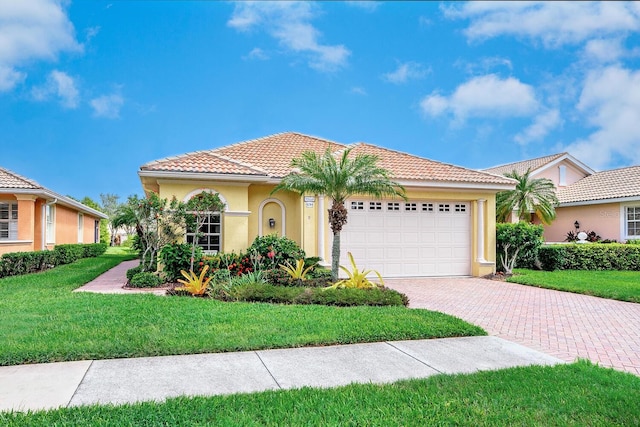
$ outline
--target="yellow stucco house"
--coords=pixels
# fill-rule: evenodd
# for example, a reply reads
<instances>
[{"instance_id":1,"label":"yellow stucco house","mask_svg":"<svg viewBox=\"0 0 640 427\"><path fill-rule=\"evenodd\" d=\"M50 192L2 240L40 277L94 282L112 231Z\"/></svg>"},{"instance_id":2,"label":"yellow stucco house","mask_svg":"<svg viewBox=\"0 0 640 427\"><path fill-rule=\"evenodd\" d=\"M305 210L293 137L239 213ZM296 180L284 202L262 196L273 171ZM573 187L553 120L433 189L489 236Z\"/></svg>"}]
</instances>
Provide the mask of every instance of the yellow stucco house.
<instances>
[{"instance_id":1,"label":"yellow stucco house","mask_svg":"<svg viewBox=\"0 0 640 427\"><path fill-rule=\"evenodd\" d=\"M51 249L57 244L80 243L94 243L99 242L99 220L108 216L74 200L56 193L44 187L32 180L21 176L7 169L0 167L0 255L6 253Z\"/></svg>"},{"instance_id":2,"label":"yellow stucco house","mask_svg":"<svg viewBox=\"0 0 640 427\"><path fill-rule=\"evenodd\" d=\"M155 192L162 198L174 197L184 201L203 191L217 192L226 205L225 212L211 214L203 229L205 235L201 241L203 249L211 251L244 251L256 237L273 233L293 239L311 256L318 256L329 262L332 234L328 224L327 210L331 202L320 194L308 194L303 197L293 193L281 192L270 195L273 188L291 171L291 160L310 150L321 154L328 149L337 153L351 147L354 154L367 153L379 156L380 165L391 172L394 180L402 184L407 190L408 201L397 199L373 200L366 197L356 197L347 201L348 221L341 233L342 263L346 264L346 253L351 252L359 266L376 269L385 277L440 276L481 276L495 271L495 193L514 188L514 181L505 177L438 162L364 143L348 145L290 131L205 151L199 151L153 161L142 165L138 173L145 193Z\"/></svg>"}]
</instances>

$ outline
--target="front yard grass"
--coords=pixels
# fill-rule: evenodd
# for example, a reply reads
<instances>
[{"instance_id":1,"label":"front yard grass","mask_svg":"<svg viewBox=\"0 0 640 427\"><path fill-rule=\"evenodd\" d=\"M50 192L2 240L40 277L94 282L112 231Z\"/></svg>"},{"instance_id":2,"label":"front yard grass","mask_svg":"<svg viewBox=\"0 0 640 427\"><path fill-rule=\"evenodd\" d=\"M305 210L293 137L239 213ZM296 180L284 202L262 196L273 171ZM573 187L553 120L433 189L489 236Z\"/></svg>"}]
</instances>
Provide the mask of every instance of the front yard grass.
<instances>
[{"instance_id":1,"label":"front yard grass","mask_svg":"<svg viewBox=\"0 0 640 427\"><path fill-rule=\"evenodd\" d=\"M162 403L151 402L118 406L99 406L79 407L32 413L0 413L0 424L8 426L39 426L62 425L66 426L159 425L263 425L320 426L357 425L376 426L399 425L407 426L444 425L493 426L499 425L584 426L640 425L640 377L595 366L588 362L582 361L574 364L549 367L533 366L454 376L441 375L425 379L405 381L383 385L354 385L333 389L304 389L223 396L170 399Z\"/></svg>"},{"instance_id":2,"label":"front yard grass","mask_svg":"<svg viewBox=\"0 0 640 427\"><path fill-rule=\"evenodd\" d=\"M85 259L41 273L0 279L0 365L77 360L219 352L351 343L460 336L487 335L483 329L442 313L398 307L353 307L345 308L321 306L281 305L250 303L225 303L211 299L167 297L148 295L106 295L71 292L131 255L110 251L99 257Z\"/></svg>"},{"instance_id":3,"label":"front yard grass","mask_svg":"<svg viewBox=\"0 0 640 427\"><path fill-rule=\"evenodd\" d=\"M506 280L515 283L571 292L624 301L640 303L640 271L615 271L567 270L545 271L522 269L515 269L515 275Z\"/></svg>"}]
</instances>

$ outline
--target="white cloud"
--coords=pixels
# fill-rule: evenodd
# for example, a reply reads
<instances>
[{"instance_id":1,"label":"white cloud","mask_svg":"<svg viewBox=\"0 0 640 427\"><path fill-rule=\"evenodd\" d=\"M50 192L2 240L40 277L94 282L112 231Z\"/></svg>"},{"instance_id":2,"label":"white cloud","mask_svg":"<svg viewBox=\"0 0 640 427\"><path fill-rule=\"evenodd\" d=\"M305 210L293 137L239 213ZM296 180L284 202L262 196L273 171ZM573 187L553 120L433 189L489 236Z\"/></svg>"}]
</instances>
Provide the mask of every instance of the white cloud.
<instances>
[{"instance_id":1,"label":"white cloud","mask_svg":"<svg viewBox=\"0 0 640 427\"><path fill-rule=\"evenodd\" d=\"M640 118L640 70L631 70L616 66L611 66L589 72L586 78L577 108L587 118L587 123L596 129L586 138L575 141L565 149L595 168L601 168L608 167L614 158L623 159L632 164L640 164L640 134L637 129Z\"/></svg>"},{"instance_id":2,"label":"white cloud","mask_svg":"<svg viewBox=\"0 0 640 427\"><path fill-rule=\"evenodd\" d=\"M533 123L522 132L516 135L514 139L516 142L523 145L533 141L540 141L554 129L562 123L560 116L560 112L556 109L551 109L536 116Z\"/></svg>"},{"instance_id":3,"label":"white cloud","mask_svg":"<svg viewBox=\"0 0 640 427\"><path fill-rule=\"evenodd\" d=\"M12 89L27 76L18 68L26 62L36 60L55 60L60 52L69 51L82 51L82 46L75 40L75 31L64 10L60 1L56 0L0 0L0 90L8 91Z\"/></svg>"},{"instance_id":4,"label":"white cloud","mask_svg":"<svg viewBox=\"0 0 640 427\"><path fill-rule=\"evenodd\" d=\"M594 60L600 63L608 63L617 61L620 58L625 55L625 50L622 45L622 41L620 38L604 39L598 38L600 39L594 39L587 42L584 49L584 56L588 59Z\"/></svg>"},{"instance_id":5,"label":"white cloud","mask_svg":"<svg viewBox=\"0 0 640 427\"><path fill-rule=\"evenodd\" d=\"M358 95L364 96L368 95L367 91L364 88L360 87L352 87L350 91L350 93Z\"/></svg>"},{"instance_id":6,"label":"white cloud","mask_svg":"<svg viewBox=\"0 0 640 427\"><path fill-rule=\"evenodd\" d=\"M60 102L63 107L72 109L77 108L79 101L79 92L76 86L75 81L72 77L65 73L54 69L47 78L47 82L42 86L32 88L32 94L36 100L45 100L52 96L56 96L59 98Z\"/></svg>"},{"instance_id":7,"label":"white cloud","mask_svg":"<svg viewBox=\"0 0 640 427\"><path fill-rule=\"evenodd\" d=\"M368 12L373 12L377 10L378 8L382 3L381 3L377 1L361 0L357 0L359 1L346 1L345 3L350 6L362 9Z\"/></svg>"},{"instance_id":8,"label":"white cloud","mask_svg":"<svg viewBox=\"0 0 640 427\"><path fill-rule=\"evenodd\" d=\"M581 43L595 37L605 37L624 34L629 31L640 31L640 10L634 2L586 2L568 1L560 2L532 1L530 2L470 2L443 8L445 15L453 19L469 19L471 22L465 33L470 40L481 40L506 35L527 37L543 43L546 47L555 47L567 44Z\"/></svg>"},{"instance_id":9,"label":"white cloud","mask_svg":"<svg viewBox=\"0 0 640 427\"><path fill-rule=\"evenodd\" d=\"M242 58L244 59L248 59L265 60L269 59L269 56L262 49L256 47L256 48L252 49L247 55Z\"/></svg>"},{"instance_id":10,"label":"white cloud","mask_svg":"<svg viewBox=\"0 0 640 427\"><path fill-rule=\"evenodd\" d=\"M431 71L418 63L410 61L405 63L400 63L395 71L383 75L383 79L387 81L395 84L399 84L406 83L408 80L425 78L424 77Z\"/></svg>"},{"instance_id":11,"label":"white cloud","mask_svg":"<svg viewBox=\"0 0 640 427\"><path fill-rule=\"evenodd\" d=\"M0 65L0 92L4 92L12 90L15 86L22 82L27 76L23 73L17 71L11 67Z\"/></svg>"},{"instance_id":12,"label":"white cloud","mask_svg":"<svg viewBox=\"0 0 640 427\"><path fill-rule=\"evenodd\" d=\"M463 122L468 117L518 117L532 115L539 107L533 88L512 77L502 79L494 74L487 75L473 78L457 87L453 93L447 97L436 93L426 96L420 104L424 113L432 116L436 116L446 113L451 113L457 122Z\"/></svg>"},{"instance_id":13,"label":"white cloud","mask_svg":"<svg viewBox=\"0 0 640 427\"><path fill-rule=\"evenodd\" d=\"M308 55L309 66L320 71L334 71L346 65L350 52L344 45L327 45L320 42L321 33L309 22L317 15L317 7L314 3L300 2L247 2L237 2L232 16L227 24L231 27L244 32L255 30L263 30L278 41L288 51Z\"/></svg>"},{"instance_id":14,"label":"white cloud","mask_svg":"<svg viewBox=\"0 0 640 427\"><path fill-rule=\"evenodd\" d=\"M91 100L90 104L94 111L94 117L102 117L112 119L120 118L120 110L124 104L124 99L119 93L112 93L114 94L100 96Z\"/></svg>"}]
</instances>

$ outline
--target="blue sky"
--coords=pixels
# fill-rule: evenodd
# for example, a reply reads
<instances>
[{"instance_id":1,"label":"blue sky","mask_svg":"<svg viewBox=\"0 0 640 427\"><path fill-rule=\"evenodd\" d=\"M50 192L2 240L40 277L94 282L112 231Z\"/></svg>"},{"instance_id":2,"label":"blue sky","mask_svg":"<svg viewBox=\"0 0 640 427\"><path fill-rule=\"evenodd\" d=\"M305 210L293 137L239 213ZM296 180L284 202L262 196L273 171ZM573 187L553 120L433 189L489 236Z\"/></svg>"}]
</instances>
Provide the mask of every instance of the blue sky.
<instances>
[{"instance_id":1,"label":"blue sky","mask_svg":"<svg viewBox=\"0 0 640 427\"><path fill-rule=\"evenodd\" d=\"M215 147L281 132L296 131L345 143L366 142L469 168L480 168L566 151L596 170L640 164L640 3L628 2L450 2L277 2L0 0L0 165L32 179L61 194L99 199L99 193L116 193L124 201L128 195L142 192L136 170L144 163L168 156Z\"/></svg>"}]
</instances>

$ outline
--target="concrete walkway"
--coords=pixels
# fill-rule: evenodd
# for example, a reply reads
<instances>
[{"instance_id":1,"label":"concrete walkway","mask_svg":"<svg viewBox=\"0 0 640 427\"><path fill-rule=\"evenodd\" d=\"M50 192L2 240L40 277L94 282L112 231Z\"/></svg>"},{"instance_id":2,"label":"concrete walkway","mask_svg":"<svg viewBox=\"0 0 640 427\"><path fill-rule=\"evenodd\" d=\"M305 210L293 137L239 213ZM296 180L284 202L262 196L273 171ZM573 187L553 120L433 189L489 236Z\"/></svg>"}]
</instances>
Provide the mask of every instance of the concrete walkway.
<instances>
[{"instance_id":1,"label":"concrete walkway","mask_svg":"<svg viewBox=\"0 0 640 427\"><path fill-rule=\"evenodd\" d=\"M25 411L94 404L119 404L146 401L159 401L178 396L207 396L305 387L333 387L354 383L388 383L404 379L423 378L442 373L452 374L530 365L549 365L564 363L558 359L497 337L486 336L442 339L388 342L348 345L226 353L67 362L0 367L0 411Z\"/></svg>"},{"instance_id":2,"label":"concrete walkway","mask_svg":"<svg viewBox=\"0 0 640 427\"><path fill-rule=\"evenodd\" d=\"M130 261L125 261L101 275L92 281L73 291L76 292L87 292L111 294L151 293L158 295L165 295L166 288L141 289L129 288L123 288L127 281L126 274L127 270L139 265L139 260L132 260Z\"/></svg>"},{"instance_id":3,"label":"concrete walkway","mask_svg":"<svg viewBox=\"0 0 640 427\"><path fill-rule=\"evenodd\" d=\"M567 361L573 361L577 358L588 359L600 365L640 375L640 304L618 301L503 282L474 278L422 278L418 279L388 279L386 285L408 295L410 299L410 307L434 310L453 315L484 328L491 335L509 340Z\"/></svg>"},{"instance_id":4,"label":"concrete walkway","mask_svg":"<svg viewBox=\"0 0 640 427\"><path fill-rule=\"evenodd\" d=\"M225 353L64 362L0 367L0 411L16 411L39 410L91 404L117 404L153 400L158 401L177 396L206 396L305 387L332 387L355 383L388 383L403 379L424 378L438 374L466 373L518 366L560 364L563 360L498 337L488 336L407 341ZM145 292L140 290L123 290L126 270L136 265L137 261L129 261L121 264L76 291L85 292L116 293Z\"/></svg>"}]
</instances>

